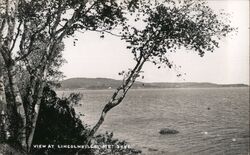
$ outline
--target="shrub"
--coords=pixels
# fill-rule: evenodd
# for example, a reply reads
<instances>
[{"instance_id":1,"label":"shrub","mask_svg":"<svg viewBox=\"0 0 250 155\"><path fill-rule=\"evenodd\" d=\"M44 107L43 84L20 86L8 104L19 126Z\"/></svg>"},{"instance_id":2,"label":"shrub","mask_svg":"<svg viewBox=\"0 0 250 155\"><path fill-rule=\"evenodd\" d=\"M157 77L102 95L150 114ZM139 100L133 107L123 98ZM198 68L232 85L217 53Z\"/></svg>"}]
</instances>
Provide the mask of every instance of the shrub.
<instances>
[{"instance_id":1,"label":"shrub","mask_svg":"<svg viewBox=\"0 0 250 155\"><path fill-rule=\"evenodd\" d=\"M39 144L49 145L47 144L58 145L65 145L84 144L86 140L87 134L89 130L85 124L83 124L79 117L76 113L73 107L80 99L79 94L72 94L67 98L62 98L57 97L56 92L48 87L44 88L44 95L43 95L41 107L33 142L33 146ZM61 149L57 148L51 149L43 148L45 149L33 149L33 153L40 153L44 152L56 154L57 153L61 154L66 152L68 153L76 151L75 149ZM90 150L85 150L86 153L89 153Z\"/></svg>"},{"instance_id":2,"label":"shrub","mask_svg":"<svg viewBox=\"0 0 250 155\"><path fill-rule=\"evenodd\" d=\"M80 117L76 113L73 106L78 104L81 98L79 94L72 93L66 98L59 98L55 92L47 86L44 90L40 112L35 133L33 142L33 146L37 145L41 145L48 146L48 144L56 146L61 145L82 145L82 146L86 144L87 136L90 130L88 126L81 121ZM61 155L66 154L74 154L78 151L78 154L87 155L111 154L122 155L127 155L138 154L140 151L130 148L121 148L121 146L128 146L127 142L118 140L113 138L113 133L108 133L104 134L100 134L93 138L89 146L95 145L100 147L98 148L88 148L79 150L75 148L60 148L56 147L52 148L36 148L32 147L32 154L50 154L54 155L59 154ZM112 147L104 147L106 146L114 146Z\"/></svg>"}]
</instances>

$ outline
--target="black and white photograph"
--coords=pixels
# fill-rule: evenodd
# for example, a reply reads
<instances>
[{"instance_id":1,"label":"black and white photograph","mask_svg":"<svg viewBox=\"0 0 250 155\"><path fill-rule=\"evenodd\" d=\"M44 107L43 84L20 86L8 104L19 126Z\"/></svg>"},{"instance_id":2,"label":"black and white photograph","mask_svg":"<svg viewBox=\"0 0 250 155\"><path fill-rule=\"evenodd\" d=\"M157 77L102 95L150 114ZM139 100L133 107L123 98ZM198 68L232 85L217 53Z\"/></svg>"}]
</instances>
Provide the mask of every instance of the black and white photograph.
<instances>
[{"instance_id":1,"label":"black and white photograph","mask_svg":"<svg viewBox=\"0 0 250 155\"><path fill-rule=\"evenodd\" d=\"M250 0L245 0L0 0L0 155L246 155L250 155L249 112L249 67L250 63L249 42L249 15Z\"/></svg>"}]
</instances>

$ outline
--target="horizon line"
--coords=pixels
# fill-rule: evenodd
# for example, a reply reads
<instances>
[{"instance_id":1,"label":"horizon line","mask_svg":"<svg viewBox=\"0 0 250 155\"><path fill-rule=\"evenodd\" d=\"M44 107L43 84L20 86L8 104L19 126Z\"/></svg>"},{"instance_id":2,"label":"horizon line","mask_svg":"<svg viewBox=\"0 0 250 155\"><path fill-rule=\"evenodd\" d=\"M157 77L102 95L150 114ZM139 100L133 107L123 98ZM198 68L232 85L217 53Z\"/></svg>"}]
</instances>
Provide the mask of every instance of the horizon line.
<instances>
[{"instance_id":1,"label":"horizon line","mask_svg":"<svg viewBox=\"0 0 250 155\"><path fill-rule=\"evenodd\" d=\"M214 82L202 81L204 82L196 81L188 81L180 82L178 81L174 82L154 81L150 81L144 82L139 80L135 80L138 82L147 83L207 83L221 85L234 85L241 84L245 85L250 86L249 83L243 83L245 82L239 83L241 82L237 83L218 83ZM117 80L121 80L123 79L118 79L107 77L69 77L71 78L66 78L59 81L64 81L70 79L84 78L93 79L106 79Z\"/></svg>"}]
</instances>

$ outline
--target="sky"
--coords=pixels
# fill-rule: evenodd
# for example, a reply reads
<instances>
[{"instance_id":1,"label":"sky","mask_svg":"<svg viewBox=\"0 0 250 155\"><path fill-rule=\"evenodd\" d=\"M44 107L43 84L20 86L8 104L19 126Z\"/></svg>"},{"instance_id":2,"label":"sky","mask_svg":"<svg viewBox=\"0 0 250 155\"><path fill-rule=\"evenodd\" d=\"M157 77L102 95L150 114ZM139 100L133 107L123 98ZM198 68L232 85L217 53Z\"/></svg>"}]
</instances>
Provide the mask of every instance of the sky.
<instances>
[{"instance_id":1,"label":"sky","mask_svg":"<svg viewBox=\"0 0 250 155\"><path fill-rule=\"evenodd\" d=\"M196 52L182 50L170 56L171 60L178 66L182 68L174 69L165 68L157 69L157 67L150 63L146 63L143 69L144 79L138 79L139 81L148 82L209 82L221 84L225 84L240 83L249 84L249 0L210 0L209 5L216 11L223 10L231 15L232 26L237 27L238 29L238 33L221 40L219 48L214 51L214 53L206 53L204 57L200 57ZM67 78L80 77L85 77L94 78L101 77L117 79L122 79L122 77L117 74L123 70L126 70L133 67L134 63L132 54L125 48L126 46L124 42L113 36L106 35L104 39L100 39L100 34L90 32L82 34L83 33L76 34L78 40L75 47L72 38L66 39L65 42L65 49L63 53L64 57L67 61L62 67L61 69ZM175 76L180 73L184 73L186 74L180 77Z\"/></svg>"}]
</instances>

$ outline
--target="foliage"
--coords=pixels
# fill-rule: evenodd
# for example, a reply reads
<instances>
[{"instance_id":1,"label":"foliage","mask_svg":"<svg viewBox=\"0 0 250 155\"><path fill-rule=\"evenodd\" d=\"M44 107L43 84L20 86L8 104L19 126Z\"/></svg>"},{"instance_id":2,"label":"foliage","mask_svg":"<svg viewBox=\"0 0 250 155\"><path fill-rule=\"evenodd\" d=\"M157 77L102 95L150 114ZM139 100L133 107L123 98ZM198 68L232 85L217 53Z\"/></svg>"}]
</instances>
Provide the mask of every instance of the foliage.
<instances>
[{"instance_id":1,"label":"foliage","mask_svg":"<svg viewBox=\"0 0 250 155\"><path fill-rule=\"evenodd\" d=\"M95 137L94 141L92 145L96 145L94 144L101 146L102 148L95 149L93 150L94 154L99 155L105 155L109 154L120 155L133 155L140 154L141 152L141 151L137 149L131 148L127 142L123 140L123 141L118 140L113 138L113 133L106 132L105 134L100 134L96 136Z\"/></svg>"},{"instance_id":2,"label":"foliage","mask_svg":"<svg viewBox=\"0 0 250 155\"><path fill-rule=\"evenodd\" d=\"M56 93L48 87L45 87L39 116L36 131L34 136L34 140L33 145L40 144L49 145L47 144L58 145L56 144L64 145L83 144L86 139L86 132L88 131L87 126L83 124L79 117L76 113L73 107L76 103L77 105L79 100L79 95L75 94L71 94L70 97L61 99L62 98L57 97ZM40 153L46 151L49 153L59 153L70 152L74 150L70 149L57 149L59 148L51 149L41 149L37 150L33 148L33 152L36 154L40 152Z\"/></svg>"},{"instance_id":3,"label":"foliage","mask_svg":"<svg viewBox=\"0 0 250 155\"><path fill-rule=\"evenodd\" d=\"M41 110L39 115L38 122L34 138L33 146L37 144L52 145L85 145L90 128L80 120L79 116L74 109L74 105L78 105L81 98L79 94L73 93L68 96L70 97L59 98L56 93L49 87L45 87L42 102ZM100 148L94 149L81 149L83 150L75 149L66 149L58 148L50 149L46 148L40 149L32 148L32 154L42 154L46 153L51 154L73 154L77 152L80 154L84 154L88 155L93 154L109 154L113 153L118 154L130 154L138 152L134 149L130 148L116 148L119 146L125 146L129 145L124 141L120 141L113 138L113 134L105 133L107 134L101 134L95 137L92 142L89 146L93 145L100 146ZM104 147L110 145L115 147Z\"/></svg>"},{"instance_id":4,"label":"foliage","mask_svg":"<svg viewBox=\"0 0 250 155\"><path fill-rule=\"evenodd\" d=\"M18 140L25 150L29 151L32 142L40 107L44 86L49 82L61 77L62 73L58 72L58 68L63 62L61 51L63 50L62 42L64 38L73 36L75 32L80 30L85 31L93 31L104 32L109 31L125 20L123 14L124 4L113 0L97 0L93 1L71 0L38 0L34 1L24 0L9 0L0 3L0 52L4 62L4 66L8 72L8 84L11 93L9 103L16 104L16 109L14 109L22 120L21 125L16 133L21 133ZM17 85L18 78L16 74L20 68L29 84L20 89L23 91L21 93ZM22 98L20 94L26 97ZM36 105L37 111L34 110Z\"/></svg>"},{"instance_id":5,"label":"foliage","mask_svg":"<svg viewBox=\"0 0 250 155\"><path fill-rule=\"evenodd\" d=\"M235 28L231 27L223 13L217 14L208 6L207 2L200 0L182 0L184 1L166 0L168 1L161 2L149 3L141 6L136 16L135 23L143 23L144 27L142 28L137 26L131 25L122 30L122 39L123 39L130 44L126 47L131 50L134 55L136 60L139 60L141 56L155 64L164 63L170 68L174 65L168 59L167 55L174 52L183 47L189 50L197 51L200 56L204 56L205 52L209 51L212 52L219 47L219 40L231 32L235 30Z\"/></svg>"},{"instance_id":6,"label":"foliage","mask_svg":"<svg viewBox=\"0 0 250 155\"><path fill-rule=\"evenodd\" d=\"M134 56L135 63L134 67L126 72L118 73L123 76L123 82L116 90L108 102L103 109L99 120L90 132L90 136L93 136L104 121L106 114L113 108L120 104L125 97L128 91L133 85L135 81L141 75L143 66L147 62L151 62L158 66L163 64L170 68L173 68L173 62L170 61L168 55L173 52L177 52L179 48L186 48L186 50L190 50L197 51L200 56L203 56L205 52L213 52L218 46L220 39L235 30L226 21L220 20L219 16L209 7L205 1L199 0L183 0L177 1L173 0L157 1L152 2L148 0L139 0L134 2L134 6L138 9L133 10L135 13L134 22L123 27L121 34L121 39L125 40L128 44L127 49L129 49ZM133 20L133 13L131 17ZM180 74L176 75L180 77Z\"/></svg>"}]
</instances>

